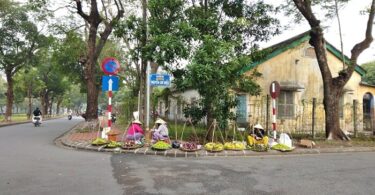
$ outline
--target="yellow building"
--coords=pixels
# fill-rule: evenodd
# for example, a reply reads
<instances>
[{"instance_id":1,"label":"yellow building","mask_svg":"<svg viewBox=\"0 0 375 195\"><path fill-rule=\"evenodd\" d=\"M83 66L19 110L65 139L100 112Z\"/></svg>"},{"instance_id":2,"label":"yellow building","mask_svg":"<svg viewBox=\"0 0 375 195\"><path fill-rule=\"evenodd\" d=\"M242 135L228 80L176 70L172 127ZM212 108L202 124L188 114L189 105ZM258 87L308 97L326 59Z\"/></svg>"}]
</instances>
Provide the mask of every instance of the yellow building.
<instances>
[{"instance_id":1,"label":"yellow building","mask_svg":"<svg viewBox=\"0 0 375 195\"><path fill-rule=\"evenodd\" d=\"M316 98L316 104L315 131L325 131L323 99L323 86L321 74L316 58L314 49L308 42L310 38L309 31L299 35L268 48L270 53L261 60L246 67L242 70L243 74L251 74L254 69L263 75L256 81L262 87L262 94L259 96L251 96L247 94L239 94L239 104L237 108L238 120L239 123L252 124L259 123L271 129L271 104L267 107L267 95L269 95L270 84L274 81L279 81L281 88L280 96L277 99L277 116L278 130L282 130L288 132L302 131L307 132L311 131L312 125L312 112L313 98ZM360 131L374 131L374 101L375 87L362 82L362 77L366 72L359 66L357 66L351 78L344 88L345 94L340 98L341 111L340 109L341 126L344 131L353 131L355 126ZM339 71L343 69L343 63L340 51L327 42L326 44L328 63L333 76L337 76ZM357 106L352 106L355 99L357 102Z\"/></svg>"}]
</instances>

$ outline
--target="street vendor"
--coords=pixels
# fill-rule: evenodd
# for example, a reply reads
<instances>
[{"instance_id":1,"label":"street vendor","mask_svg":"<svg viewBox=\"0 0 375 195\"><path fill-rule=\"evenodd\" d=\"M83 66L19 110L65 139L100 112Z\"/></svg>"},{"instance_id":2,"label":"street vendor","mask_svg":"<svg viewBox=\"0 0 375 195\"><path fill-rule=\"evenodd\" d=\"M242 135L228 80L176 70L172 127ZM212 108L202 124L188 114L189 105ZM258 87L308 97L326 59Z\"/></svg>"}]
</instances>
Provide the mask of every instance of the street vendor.
<instances>
[{"instance_id":1,"label":"street vendor","mask_svg":"<svg viewBox=\"0 0 375 195\"><path fill-rule=\"evenodd\" d=\"M159 118L159 119L156 120L155 125L155 129L154 127L153 132L152 139L156 141L161 140L168 140L169 138L168 133L168 129L165 121Z\"/></svg>"},{"instance_id":2,"label":"street vendor","mask_svg":"<svg viewBox=\"0 0 375 195\"><path fill-rule=\"evenodd\" d=\"M144 136L144 132L141 126L143 124L138 120L133 120L132 123L127 130L126 140L141 140Z\"/></svg>"},{"instance_id":3,"label":"street vendor","mask_svg":"<svg viewBox=\"0 0 375 195\"><path fill-rule=\"evenodd\" d=\"M268 137L269 136L265 135L265 131L263 127L259 124L256 124L253 128L253 130L247 138L248 142L249 145L252 146L255 144L262 144L266 146L268 145Z\"/></svg>"}]
</instances>

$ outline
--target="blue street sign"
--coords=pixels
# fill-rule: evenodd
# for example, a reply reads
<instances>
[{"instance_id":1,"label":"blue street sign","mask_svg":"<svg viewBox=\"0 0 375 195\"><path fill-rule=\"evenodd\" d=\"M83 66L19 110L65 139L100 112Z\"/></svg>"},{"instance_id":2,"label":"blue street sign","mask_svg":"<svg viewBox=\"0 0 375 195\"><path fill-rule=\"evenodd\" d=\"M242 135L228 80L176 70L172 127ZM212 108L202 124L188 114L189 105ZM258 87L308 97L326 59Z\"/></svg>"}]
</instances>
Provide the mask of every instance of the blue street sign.
<instances>
[{"instance_id":1,"label":"blue street sign","mask_svg":"<svg viewBox=\"0 0 375 195\"><path fill-rule=\"evenodd\" d=\"M119 77L115 76L102 76L102 91L118 91L119 85Z\"/></svg>"},{"instance_id":2,"label":"blue street sign","mask_svg":"<svg viewBox=\"0 0 375 195\"><path fill-rule=\"evenodd\" d=\"M150 74L150 86L160 86L169 87L170 85L170 75L166 74Z\"/></svg>"}]
</instances>

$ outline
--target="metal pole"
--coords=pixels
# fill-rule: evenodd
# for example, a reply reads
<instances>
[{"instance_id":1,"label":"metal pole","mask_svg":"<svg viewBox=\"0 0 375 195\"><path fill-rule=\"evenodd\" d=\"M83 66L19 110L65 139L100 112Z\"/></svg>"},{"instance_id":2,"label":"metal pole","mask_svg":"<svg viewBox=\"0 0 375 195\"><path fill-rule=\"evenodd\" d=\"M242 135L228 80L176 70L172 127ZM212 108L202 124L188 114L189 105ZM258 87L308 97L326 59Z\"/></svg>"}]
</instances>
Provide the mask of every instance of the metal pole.
<instances>
[{"instance_id":1,"label":"metal pole","mask_svg":"<svg viewBox=\"0 0 375 195\"><path fill-rule=\"evenodd\" d=\"M150 114L150 63L148 60L147 65L147 93L146 91L147 96L147 100L146 115L146 129L149 130Z\"/></svg>"},{"instance_id":2,"label":"metal pole","mask_svg":"<svg viewBox=\"0 0 375 195\"><path fill-rule=\"evenodd\" d=\"M272 117L273 121L272 119L273 134L273 138L275 141L277 137L276 136L276 99L272 97L272 111L273 119ZM275 83L272 83L272 93L275 93L276 89Z\"/></svg>"},{"instance_id":3,"label":"metal pole","mask_svg":"<svg viewBox=\"0 0 375 195\"><path fill-rule=\"evenodd\" d=\"M313 98L312 113L312 138L315 139L315 118L316 102L316 98Z\"/></svg>"},{"instance_id":4,"label":"metal pole","mask_svg":"<svg viewBox=\"0 0 375 195\"><path fill-rule=\"evenodd\" d=\"M357 137L357 102L358 104L357 100L353 100L353 117L354 133L354 137Z\"/></svg>"},{"instance_id":5,"label":"metal pole","mask_svg":"<svg viewBox=\"0 0 375 195\"><path fill-rule=\"evenodd\" d=\"M140 107L140 100L141 102L140 97L140 90L138 93L138 107L137 105L138 111L137 109L138 113L139 115Z\"/></svg>"},{"instance_id":6,"label":"metal pole","mask_svg":"<svg viewBox=\"0 0 375 195\"><path fill-rule=\"evenodd\" d=\"M267 112L266 117L266 127L267 135L269 135L269 120L270 114L269 116L270 101L270 97L271 96L267 95L266 100L267 101L266 104L266 110L267 110L266 114Z\"/></svg>"}]
</instances>

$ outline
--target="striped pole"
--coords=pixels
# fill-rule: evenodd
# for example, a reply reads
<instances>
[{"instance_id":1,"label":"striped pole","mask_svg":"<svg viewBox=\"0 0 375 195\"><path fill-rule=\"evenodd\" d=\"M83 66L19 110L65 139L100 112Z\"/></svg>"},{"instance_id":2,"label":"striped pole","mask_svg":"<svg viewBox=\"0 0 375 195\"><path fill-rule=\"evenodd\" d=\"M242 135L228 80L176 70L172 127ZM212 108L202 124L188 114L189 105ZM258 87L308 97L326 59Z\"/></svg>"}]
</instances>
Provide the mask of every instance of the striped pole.
<instances>
[{"instance_id":1,"label":"striped pole","mask_svg":"<svg viewBox=\"0 0 375 195\"><path fill-rule=\"evenodd\" d=\"M272 121L273 135L273 139L277 140L276 139L276 99L273 95L272 97ZM272 93L275 93L276 91L275 83L272 83Z\"/></svg>"},{"instance_id":2,"label":"striped pole","mask_svg":"<svg viewBox=\"0 0 375 195\"><path fill-rule=\"evenodd\" d=\"M112 106L111 102L112 104L112 86L113 82L111 78L111 74L110 77L110 78L108 82L109 82L108 93L108 108L107 106L108 114L108 131L112 130L111 129L112 122L111 120Z\"/></svg>"}]
</instances>

